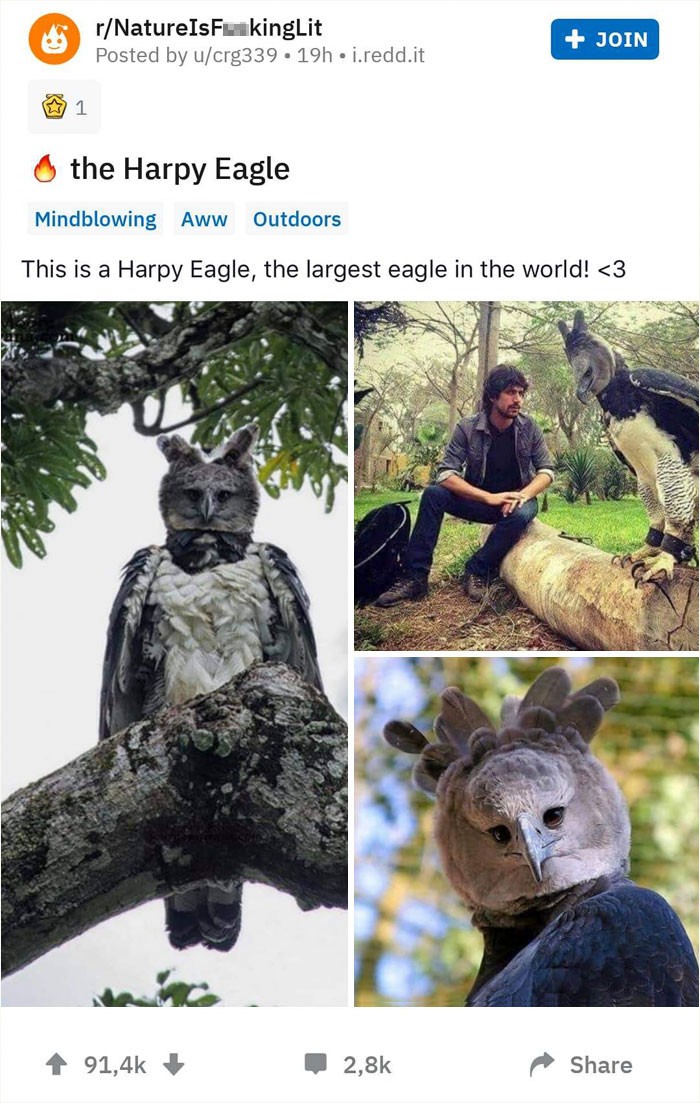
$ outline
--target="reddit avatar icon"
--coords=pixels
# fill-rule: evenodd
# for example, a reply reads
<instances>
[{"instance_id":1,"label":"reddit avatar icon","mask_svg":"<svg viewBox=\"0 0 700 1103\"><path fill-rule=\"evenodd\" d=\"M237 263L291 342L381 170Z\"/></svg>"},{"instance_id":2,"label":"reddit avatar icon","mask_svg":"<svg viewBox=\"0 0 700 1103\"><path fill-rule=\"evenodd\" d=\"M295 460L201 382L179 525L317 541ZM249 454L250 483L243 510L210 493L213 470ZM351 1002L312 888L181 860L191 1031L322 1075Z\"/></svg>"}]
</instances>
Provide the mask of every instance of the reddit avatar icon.
<instances>
[{"instance_id":1,"label":"reddit avatar icon","mask_svg":"<svg viewBox=\"0 0 700 1103\"><path fill-rule=\"evenodd\" d=\"M61 64L73 58L77 52L80 45L80 32L74 21L61 13L48 13L35 21L29 30L29 45L32 52L37 59L48 64Z\"/></svg>"}]
</instances>

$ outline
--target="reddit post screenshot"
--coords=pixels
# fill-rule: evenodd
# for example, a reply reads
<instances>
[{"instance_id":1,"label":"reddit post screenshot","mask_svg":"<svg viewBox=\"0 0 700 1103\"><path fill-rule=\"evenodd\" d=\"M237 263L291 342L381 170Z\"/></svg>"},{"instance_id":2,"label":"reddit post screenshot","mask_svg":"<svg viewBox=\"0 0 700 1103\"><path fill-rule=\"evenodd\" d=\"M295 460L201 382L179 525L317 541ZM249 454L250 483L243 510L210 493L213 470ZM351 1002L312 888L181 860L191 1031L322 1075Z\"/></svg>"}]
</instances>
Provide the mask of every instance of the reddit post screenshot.
<instances>
[{"instance_id":1,"label":"reddit post screenshot","mask_svg":"<svg viewBox=\"0 0 700 1103\"><path fill-rule=\"evenodd\" d=\"M2 980L0 1093L5 1103L685 1103L700 1098L698 987L698 105L700 5L696 0L62 0L0 0L2 108Z\"/></svg>"}]
</instances>

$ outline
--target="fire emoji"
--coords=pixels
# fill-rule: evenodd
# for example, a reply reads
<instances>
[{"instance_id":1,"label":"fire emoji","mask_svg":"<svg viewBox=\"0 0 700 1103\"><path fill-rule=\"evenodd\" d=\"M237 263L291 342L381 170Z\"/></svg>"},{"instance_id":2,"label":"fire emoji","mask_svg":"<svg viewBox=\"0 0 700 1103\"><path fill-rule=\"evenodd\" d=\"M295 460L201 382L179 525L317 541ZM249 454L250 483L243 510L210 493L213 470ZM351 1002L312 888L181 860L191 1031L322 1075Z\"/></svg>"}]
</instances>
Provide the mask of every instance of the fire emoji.
<instances>
[{"instance_id":1,"label":"fire emoji","mask_svg":"<svg viewBox=\"0 0 700 1103\"><path fill-rule=\"evenodd\" d=\"M34 168L34 177L40 182L51 182L56 175L56 169L51 163L49 154L43 156Z\"/></svg>"}]
</instances>

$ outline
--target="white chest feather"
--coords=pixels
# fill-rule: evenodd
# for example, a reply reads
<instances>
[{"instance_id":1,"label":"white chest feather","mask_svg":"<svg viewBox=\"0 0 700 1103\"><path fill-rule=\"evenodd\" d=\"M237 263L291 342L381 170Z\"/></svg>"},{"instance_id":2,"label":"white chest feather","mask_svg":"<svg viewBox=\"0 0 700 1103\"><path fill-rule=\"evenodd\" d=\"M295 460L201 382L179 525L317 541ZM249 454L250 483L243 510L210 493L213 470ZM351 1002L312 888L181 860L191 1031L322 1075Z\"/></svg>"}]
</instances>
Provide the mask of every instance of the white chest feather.
<instances>
[{"instance_id":1,"label":"white chest feather","mask_svg":"<svg viewBox=\"0 0 700 1103\"><path fill-rule=\"evenodd\" d=\"M608 427L608 432L613 443L625 457L635 470L638 477L645 483L654 485L656 481L656 473L659 459L663 456L672 455L680 458L679 451L672 437L661 429L647 413L640 411L634 418L618 420L611 417Z\"/></svg>"},{"instance_id":2,"label":"white chest feather","mask_svg":"<svg viewBox=\"0 0 700 1103\"><path fill-rule=\"evenodd\" d=\"M184 572L166 555L158 568L147 601L157 607L157 639L161 647L164 666L166 700L168 704L179 704L199 694L211 692L263 657L263 648L270 643L270 623L273 610L257 550L253 547L239 563L223 564L191 575Z\"/></svg>"}]
</instances>

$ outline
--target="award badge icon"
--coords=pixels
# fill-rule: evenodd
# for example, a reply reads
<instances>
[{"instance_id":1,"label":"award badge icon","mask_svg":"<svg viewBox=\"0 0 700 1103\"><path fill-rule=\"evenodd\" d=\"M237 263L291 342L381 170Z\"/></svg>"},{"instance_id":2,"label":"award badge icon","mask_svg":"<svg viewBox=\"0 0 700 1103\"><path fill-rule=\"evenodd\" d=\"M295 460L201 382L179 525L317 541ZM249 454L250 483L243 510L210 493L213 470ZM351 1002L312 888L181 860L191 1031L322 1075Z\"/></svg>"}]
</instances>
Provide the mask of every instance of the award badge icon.
<instances>
[{"instance_id":1,"label":"award badge icon","mask_svg":"<svg viewBox=\"0 0 700 1103\"><path fill-rule=\"evenodd\" d=\"M47 119L62 119L68 106L66 101L62 94L58 93L48 93L42 103L44 114Z\"/></svg>"}]
</instances>

